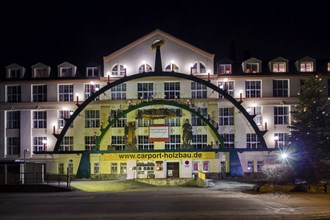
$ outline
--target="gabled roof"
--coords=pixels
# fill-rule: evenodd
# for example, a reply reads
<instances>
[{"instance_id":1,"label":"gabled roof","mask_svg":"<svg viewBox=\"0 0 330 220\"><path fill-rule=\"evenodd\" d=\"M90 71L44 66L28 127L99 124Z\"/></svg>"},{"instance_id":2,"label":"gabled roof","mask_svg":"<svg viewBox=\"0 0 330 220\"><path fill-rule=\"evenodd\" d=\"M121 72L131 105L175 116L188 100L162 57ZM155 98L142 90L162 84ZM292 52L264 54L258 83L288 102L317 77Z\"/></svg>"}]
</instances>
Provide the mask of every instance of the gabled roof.
<instances>
[{"instance_id":1,"label":"gabled roof","mask_svg":"<svg viewBox=\"0 0 330 220\"><path fill-rule=\"evenodd\" d=\"M161 35L175 42L180 45L198 53L209 58L209 59L213 59L215 55L204 51L196 47L177 38L169 34L158 29L156 29L156 30L142 37L137 40L118 50L109 55L105 56L104 55L104 60L107 61L112 59L112 58L124 53L125 52L134 47L151 38L156 35Z\"/></svg>"},{"instance_id":2,"label":"gabled roof","mask_svg":"<svg viewBox=\"0 0 330 220\"><path fill-rule=\"evenodd\" d=\"M254 57L252 57L250 58L245 60L241 63L249 63L260 62L261 64L262 61Z\"/></svg>"},{"instance_id":3,"label":"gabled roof","mask_svg":"<svg viewBox=\"0 0 330 220\"><path fill-rule=\"evenodd\" d=\"M7 70L9 68L24 68L24 67L16 63L13 63L6 66Z\"/></svg>"},{"instance_id":4,"label":"gabled roof","mask_svg":"<svg viewBox=\"0 0 330 220\"><path fill-rule=\"evenodd\" d=\"M275 58L271 60L269 61L271 62L288 62L289 60L284 58L280 56Z\"/></svg>"},{"instance_id":5,"label":"gabled roof","mask_svg":"<svg viewBox=\"0 0 330 220\"><path fill-rule=\"evenodd\" d=\"M47 65L40 62L37 63L31 66L31 68L44 67L50 68L51 67Z\"/></svg>"},{"instance_id":6,"label":"gabled roof","mask_svg":"<svg viewBox=\"0 0 330 220\"><path fill-rule=\"evenodd\" d=\"M76 66L68 62L64 62L56 66L59 67L63 67L74 66Z\"/></svg>"}]
</instances>

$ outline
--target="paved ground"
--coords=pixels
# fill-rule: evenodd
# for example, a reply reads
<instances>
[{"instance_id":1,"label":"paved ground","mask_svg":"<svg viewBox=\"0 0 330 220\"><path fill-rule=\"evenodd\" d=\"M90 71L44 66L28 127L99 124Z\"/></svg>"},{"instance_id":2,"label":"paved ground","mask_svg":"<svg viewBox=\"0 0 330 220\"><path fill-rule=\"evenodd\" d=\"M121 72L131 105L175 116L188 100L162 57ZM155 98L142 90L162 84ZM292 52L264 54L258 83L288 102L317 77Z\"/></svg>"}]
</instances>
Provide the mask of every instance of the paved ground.
<instances>
[{"instance_id":1,"label":"paved ground","mask_svg":"<svg viewBox=\"0 0 330 220\"><path fill-rule=\"evenodd\" d=\"M253 184L240 183L232 181L215 182L214 186L208 188L182 187L157 187L150 190L110 193L112 192L92 193L76 190L69 192L47 193L0 193L0 219L8 220L25 219L31 219L35 220L44 219L50 220L57 219L78 219L82 220L89 219L175 219L261 219L330 219L330 194L307 194L303 193L285 194L278 193L266 194L260 194L246 193L241 191L253 188Z\"/></svg>"}]
</instances>

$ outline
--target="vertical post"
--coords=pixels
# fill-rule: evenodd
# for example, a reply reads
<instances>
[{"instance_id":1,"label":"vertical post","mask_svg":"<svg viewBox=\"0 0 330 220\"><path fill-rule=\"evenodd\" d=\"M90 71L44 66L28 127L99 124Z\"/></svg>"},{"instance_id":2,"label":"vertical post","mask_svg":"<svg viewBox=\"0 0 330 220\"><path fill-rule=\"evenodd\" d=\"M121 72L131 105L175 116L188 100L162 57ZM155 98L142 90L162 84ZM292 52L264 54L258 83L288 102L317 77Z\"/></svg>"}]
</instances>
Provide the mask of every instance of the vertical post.
<instances>
[{"instance_id":1,"label":"vertical post","mask_svg":"<svg viewBox=\"0 0 330 220\"><path fill-rule=\"evenodd\" d=\"M79 104L79 96L76 96L76 101L77 103L75 104Z\"/></svg>"},{"instance_id":2,"label":"vertical post","mask_svg":"<svg viewBox=\"0 0 330 220\"><path fill-rule=\"evenodd\" d=\"M267 129L267 122L265 122L265 126L264 127L266 131Z\"/></svg>"}]
</instances>

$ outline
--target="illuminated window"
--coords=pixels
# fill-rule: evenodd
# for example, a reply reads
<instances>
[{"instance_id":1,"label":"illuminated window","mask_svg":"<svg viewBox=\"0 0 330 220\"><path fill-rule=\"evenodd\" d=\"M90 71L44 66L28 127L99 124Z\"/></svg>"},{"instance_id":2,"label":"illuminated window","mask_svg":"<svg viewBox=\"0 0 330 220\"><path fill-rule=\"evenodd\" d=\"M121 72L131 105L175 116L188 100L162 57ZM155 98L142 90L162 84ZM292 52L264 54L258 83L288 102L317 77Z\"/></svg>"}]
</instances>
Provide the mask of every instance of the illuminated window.
<instances>
[{"instance_id":1,"label":"illuminated window","mask_svg":"<svg viewBox=\"0 0 330 220\"><path fill-rule=\"evenodd\" d=\"M73 113L73 111L71 110L60 110L59 112L59 116L58 127L62 129L62 127L63 129L66 123L66 119L69 119ZM73 126L73 123L71 123L70 128L74 127Z\"/></svg>"},{"instance_id":2,"label":"illuminated window","mask_svg":"<svg viewBox=\"0 0 330 220\"><path fill-rule=\"evenodd\" d=\"M289 95L289 91L287 90L289 90L288 86L289 88L289 81L287 80L273 80L273 97L288 97Z\"/></svg>"},{"instance_id":3,"label":"illuminated window","mask_svg":"<svg viewBox=\"0 0 330 220\"><path fill-rule=\"evenodd\" d=\"M180 82L165 82L164 85L164 89L165 99L175 99L180 98Z\"/></svg>"},{"instance_id":4,"label":"illuminated window","mask_svg":"<svg viewBox=\"0 0 330 220\"><path fill-rule=\"evenodd\" d=\"M287 72L286 69L286 63L283 62L279 63L276 62L272 64L272 71L275 72Z\"/></svg>"},{"instance_id":5,"label":"illuminated window","mask_svg":"<svg viewBox=\"0 0 330 220\"><path fill-rule=\"evenodd\" d=\"M245 66L245 72L248 73L258 73L259 71L259 64L257 63L246 63Z\"/></svg>"},{"instance_id":6,"label":"illuminated window","mask_svg":"<svg viewBox=\"0 0 330 220\"><path fill-rule=\"evenodd\" d=\"M139 135L138 138L138 149L141 150L153 150L154 148L154 144L153 142L149 142L148 138L149 140L149 137L147 136Z\"/></svg>"},{"instance_id":7,"label":"illuminated window","mask_svg":"<svg viewBox=\"0 0 330 220\"><path fill-rule=\"evenodd\" d=\"M127 163L120 163L120 174L127 174Z\"/></svg>"},{"instance_id":8,"label":"illuminated window","mask_svg":"<svg viewBox=\"0 0 330 220\"><path fill-rule=\"evenodd\" d=\"M300 65L300 72L312 72L314 71L313 66L313 62L301 62Z\"/></svg>"},{"instance_id":9,"label":"illuminated window","mask_svg":"<svg viewBox=\"0 0 330 220\"><path fill-rule=\"evenodd\" d=\"M276 142L278 143L275 143L275 147L282 147L286 146L287 143L289 139L289 133L276 133L275 132L274 137L278 137L278 140Z\"/></svg>"},{"instance_id":10,"label":"illuminated window","mask_svg":"<svg viewBox=\"0 0 330 220\"><path fill-rule=\"evenodd\" d=\"M234 94L234 81L230 81L226 80L227 81L219 81L218 83L218 87L223 90L227 92L229 95L233 96ZM224 98L224 96L219 93L219 98Z\"/></svg>"},{"instance_id":11,"label":"illuminated window","mask_svg":"<svg viewBox=\"0 0 330 220\"><path fill-rule=\"evenodd\" d=\"M125 69L124 65L120 64L115 64L112 68L111 74L114 76L124 76L126 73L126 67Z\"/></svg>"},{"instance_id":12,"label":"illuminated window","mask_svg":"<svg viewBox=\"0 0 330 220\"><path fill-rule=\"evenodd\" d=\"M33 150L38 152L39 151L47 151L47 137L33 137Z\"/></svg>"},{"instance_id":13,"label":"illuminated window","mask_svg":"<svg viewBox=\"0 0 330 220\"><path fill-rule=\"evenodd\" d=\"M84 93L85 99L88 99L92 94L93 93L100 89L100 84L85 84L85 89ZM100 100L100 96L98 96L93 100L96 101Z\"/></svg>"},{"instance_id":14,"label":"illuminated window","mask_svg":"<svg viewBox=\"0 0 330 220\"><path fill-rule=\"evenodd\" d=\"M142 99L149 99L153 97L154 95L154 84L152 83L138 83L137 86L137 91L138 97L140 100L142 96Z\"/></svg>"},{"instance_id":15,"label":"illuminated window","mask_svg":"<svg viewBox=\"0 0 330 220\"><path fill-rule=\"evenodd\" d=\"M246 98L252 98L261 97L261 81L245 81L245 92Z\"/></svg>"},{"instance_id":16,"label":"illuminated window","mask_svg":"<svg viewBox=\"0 0 330 220\"><path fill-rule=\"evenodd\" d=\"M7 86L7 102L21 102L21 86L19 85L15 85L11 86Z\"/></svg>"},{"instance_id":17,"label":"illuminated window","mask_svg":"<svg viewBox=\"0 0 330 220\"><path fill-rule=\"evenodd\" d=\"M231 74L232 72L232 65L230 64L220 64L219 67L219 74Z\"/></svg>"},{"instance_id":18,"label":"illuminated window","mask_svg":"<svg viewBox=\"0 0 330 220\"><path fill-rule=\"evenodd\" d=\"M192 143L191 144L194 148L195 149L205 149L207 145L207 135L193 135Z\"/></svg>"},{"instance_id":19,"label":"illuminated window","mask_svg":"<svg viewBox=\"0 0 330 220\"><path fill-rule=\"evenodd\" d=\"M209 172L209 161L203 161L202 171L205 172Z\"/></svg>"},{"instance_id":20,"label":"illuminated window","mask_svg":"<svg viewBox=\"0 0 330 220\"><path fill-rule=\"evenodd\" d=\"M196 62L191 68L191 72L192 74L201 73L206 73L206 69L204 64L201 62Z\"/></svg>"},{"instance_id":21,"label":"illuminated window","mask_svg":"<svg viewBox=\"0 0 330 220\"><path fill-rule=\"evenodd\" d=\"M253 106L255 107L249 107L247 108L247 112L251 115L256 115L253 119L258 126L261 126L262 124L263 119L262 118L262 107L258 106ZM250 125L250 123L247 124Z\"/></svg>"},{"instance_id":22,"label":"illuminated window","mask_svg":"<svg viewBox=\"0 0 330 220\"><path fill-rule=\"evenodd\" d=\"M199 162L198 161L194 161L192 162L193 166L193 172L195 173L199 171Z\"/></svg>"},{"instance_id":23,"label":"illuminated window","mask_svg":"<svg viewBox=\"0 0 330 220\"><path fill-rule=\"evenodd\" d=\"M143 64L139 67L139 71L138 69L139 73L148 72L152 72L152 67L148 64Z\"/></svg>"},{"instance_id":24,"label":"illuminated window","mask_svg":"<svg viewBox=\"0 0 330 220\"><path fill-rule=\"evenodd\" d=\"M73 101L73 85L59 85L59 100L60 102L69 101Z\"/></svg>"}]
</instances>

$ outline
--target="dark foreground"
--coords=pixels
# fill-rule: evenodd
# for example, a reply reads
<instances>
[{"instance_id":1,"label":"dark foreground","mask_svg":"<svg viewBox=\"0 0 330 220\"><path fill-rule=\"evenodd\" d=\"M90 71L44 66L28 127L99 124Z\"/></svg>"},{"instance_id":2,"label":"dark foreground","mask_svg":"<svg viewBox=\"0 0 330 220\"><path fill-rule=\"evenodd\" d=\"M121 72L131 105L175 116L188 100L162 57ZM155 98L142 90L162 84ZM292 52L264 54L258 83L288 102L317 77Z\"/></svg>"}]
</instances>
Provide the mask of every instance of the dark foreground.
<instances>
[{"instance_id":1,"label":"dark foreground","mask_svg":"<svg viewBox=\"0 0 330 220\"><path fill-rule=\"evenodd\" d=\"M217 182L213 187L207 188L183 187L155 187L148 190L124 192L101 192L95 193L76 190L69 192L25 193L0 193L0 219L8 220L21 219L31 219L35 220L44 219L50 220L57 219L131 219L207 219L266 219L330 219L330 194L309 194L303 193L283 194L279 193L263 194L256 194L246 191L252 185L233 182Z\"/></svg>"}]
</instances>

